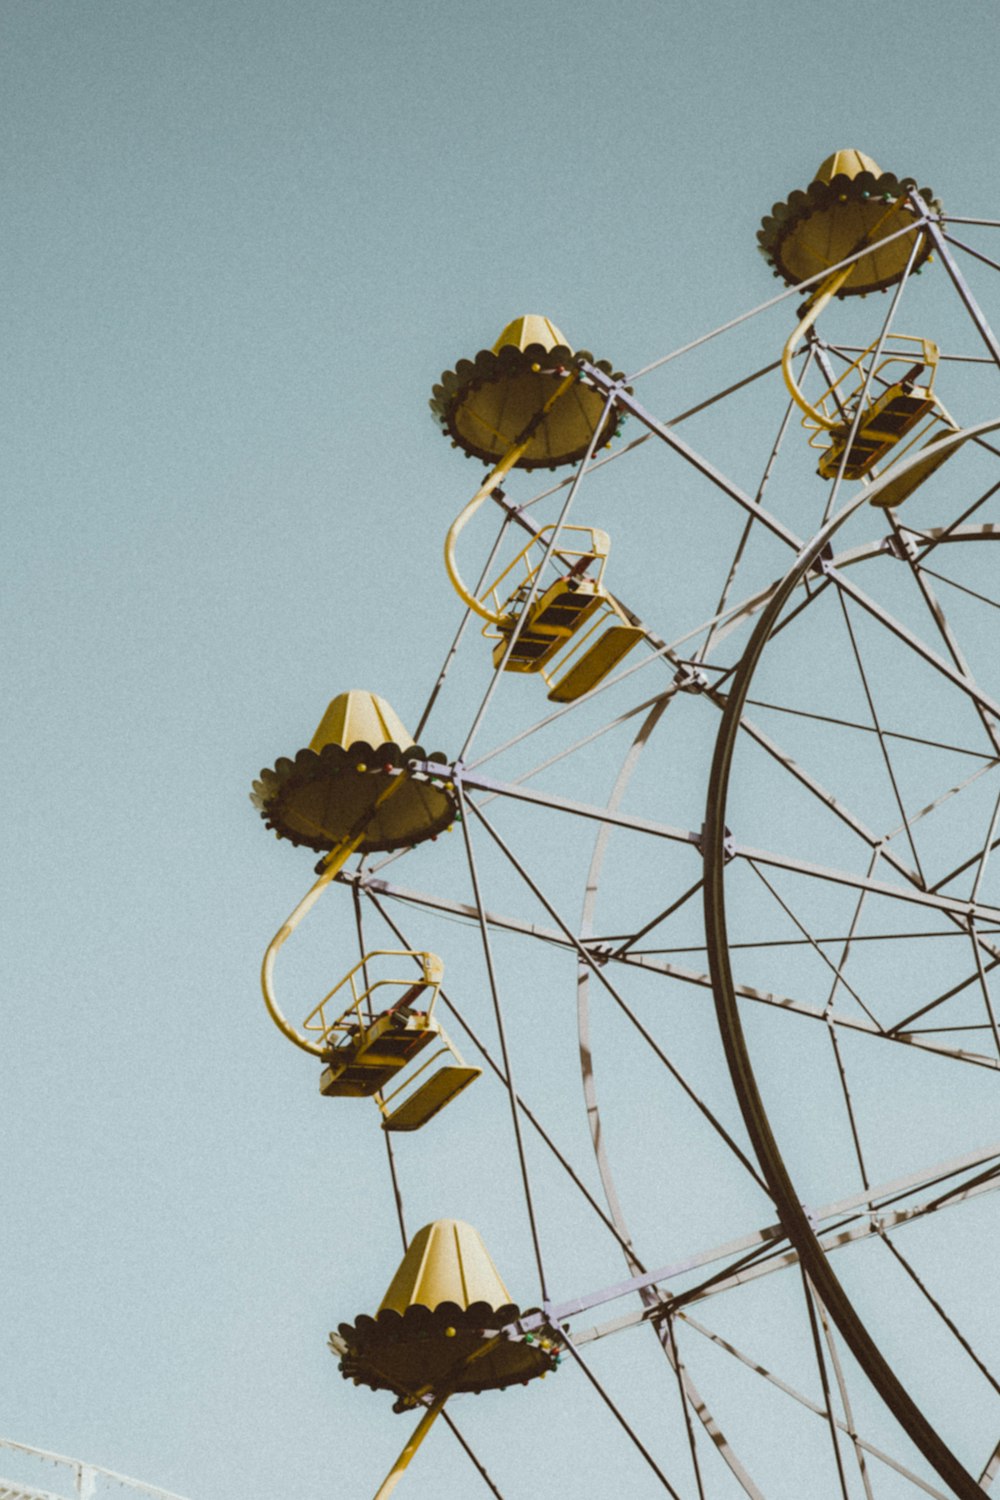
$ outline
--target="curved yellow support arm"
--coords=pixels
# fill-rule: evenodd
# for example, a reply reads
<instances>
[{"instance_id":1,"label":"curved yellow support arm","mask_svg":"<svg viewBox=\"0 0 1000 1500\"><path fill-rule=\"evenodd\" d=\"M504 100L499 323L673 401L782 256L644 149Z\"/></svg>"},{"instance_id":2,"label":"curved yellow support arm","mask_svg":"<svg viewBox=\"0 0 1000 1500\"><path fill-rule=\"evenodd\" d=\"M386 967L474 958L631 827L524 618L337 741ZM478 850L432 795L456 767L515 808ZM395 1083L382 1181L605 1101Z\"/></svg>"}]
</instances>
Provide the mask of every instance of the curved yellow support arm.
<instances>
[{"instance_id":1,"label":"curved yellow support arm","mask_svg":"<svg viewBox=\"0 0 1000 1500\"><path fill-rule=\"evenodd\" d=\"M276 1000L273 987L273 973L278 952L316 902L324 889L336 876L363 841L366 829L377 809L403 785L407 778L405 771L394 778L376 799L359 829L337 844L325 858L319 877L269 943L264 955L261 972L261 986L266 1007L273 1022L286 1037L302 1050L322 1059L327 1051L322 1044L304 1038L286 1018Z\"/></svg>"},{"instance_id":2,"label":"curved yellow support arm","mask_svg":"<svg viewBox=\"0 0 1000 1500\"><path fill-rule=\"evenodd\" d=\"M453 1375L452 1382L445 1386L427 1409L374 1498L374 1500L387 1500L434 1422L452 1393L457 1382L457 1376ZM496 1334L457 1366L459 1373L478 1360L489 1354L500 1341L501 1336ZM425 1387L413 1393L418 1396L429 1394L429 1388Z\"/></svg>"},{"instance_id":3,"label":"curved yellow support arm","mask_svg":"<svg viewBox=\"0 0 1000 1500\"><path fill-rule=\"evenodd\" d=\"M394 1491L399 1480L439 1414L442 1410L451 1393L450 1388L441 1393L427 1409L374 1498L374 1500L385 1500Z\"/></svg>"},{"instance_id":4,"label":"curved yellow support arm","mask_svg":"<svg viewBox=\"0 0 1000 1500\"><path fill-rule=\"evenodd\" d=\"M452 524L445 539L444 556L446 570L452 586L469 609L488 622L497 625L502 624L506 618L504 614L489 609L467 588L459 574L455 558L457 540L463 529L505 476L517 463L527 449L538 426L557 401L579 378L579 371L573 371L562 381L533 418L521 436L502 458Z\"/></svg>"},{"instance_id":5,"label":"curved yellow support arm","mask_svg":"<svg viewBox=\"0 0 1000 1500\"><path fill-rule=\"evenodd\" d=\"M795 380L791 363L797 343L811 328L820 314L850 275L854 268L853 263L832 275L820 285L815 294L810 300L805 314L784 346L782 357L782 370L786 385L795 404L820 428L830 430L839 425L837 420L828 418L825 414L808 403ZM855 247L854 255L874 242L879 229L902 199L897 199L888 206Z\"/></svg>"},{"instance_id":6,"label":"curved yellow support arm","mask_svg":"<svg viewBox=\"0 0 1000 1500\"><path fill-rule=\"evenodd\" d=\"M837 421L829 418L806 400L795 379L792 361L798 343L810 330L818 317L854 269L851 264L821 284L802 318L785 344L782 354L782 373L791 398L804 414L812 420L818 427L829 430L838 425Z\"/></svg>"},{"instance_id":7,"label":"curved yellow support arm","mask_svg":"<svg viewBox=\"0 0 1000 1500\"><path fill-rule=\"evenodd\" d=\"M327 864L319 877L272 939L265 953L262 965L261 982L265 1005L274 1023L287 1038L303 1050L317 1057L324 1056L325 1048L320 1044L302 1037L283 1014L275 998L273 988L273 971L278 952L313 906L324 889L333 879L363 839L363 833L335 847L329 858L332 862Z\"/></svg>"}]
</instances>

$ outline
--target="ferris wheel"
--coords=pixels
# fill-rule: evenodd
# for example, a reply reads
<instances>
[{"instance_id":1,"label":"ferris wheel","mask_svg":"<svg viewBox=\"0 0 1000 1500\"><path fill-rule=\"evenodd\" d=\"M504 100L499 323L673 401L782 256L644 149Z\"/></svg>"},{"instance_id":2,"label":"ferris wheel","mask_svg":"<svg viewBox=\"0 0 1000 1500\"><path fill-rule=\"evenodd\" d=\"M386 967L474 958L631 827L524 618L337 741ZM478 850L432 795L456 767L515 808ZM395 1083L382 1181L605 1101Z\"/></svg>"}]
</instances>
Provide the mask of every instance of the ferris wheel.
<instances>
[{"instance_id":1,"label":"ferris wheel","mask_svg":"<svg viewBox=\"0 0 1000 1500\"><path fill-rule=\"evenodd\" d=\"M276 835L320 854L316 881L266 949L262 984L272 1020L316 1065L331 1108L384 1135L405 1253L372 1288L377 1314L347 1310L330 1340L343 1374L420 1417L377 1497L388 1496L439 1415L453 1427L486 1489L504 1494L485 1441L465 1436L462 1393L503 1391L554 1374L614 1427L630 1493L684 1497L966 1497L989 1492L1000 1463L1000 1315L993 1289L999 1205L1000 935L1000 672L997 643L1000 348L981 308L999 265L987 251L995 223L946 215L931 191L842 150L764 220L759 244L784 291L629 376L571 344L546 317L525 316L441 378L430 404L448 438L490 471L447 532L444 570L464 609L412 736L385 699L355 690L334 698L309 746L261 773L253 800ZM497 1191L515 1197L538 1281L513 1298L460 1201L410 1237L400 1141L442 1129L446 1120L491 1118ZM327 889L352 907L358 945L307 1007L280 998L279 954ZM623 1269L591 1280L547 1198L565 1191ZM628 1340L643 1368L629 1381L603 1352ZM578 1451L572 1493L589 1496L587 1461ZM448 726L447 750L425 750L438 721ZM535 492L525 473L568 469Z\"/></svg>"}]
</instances>

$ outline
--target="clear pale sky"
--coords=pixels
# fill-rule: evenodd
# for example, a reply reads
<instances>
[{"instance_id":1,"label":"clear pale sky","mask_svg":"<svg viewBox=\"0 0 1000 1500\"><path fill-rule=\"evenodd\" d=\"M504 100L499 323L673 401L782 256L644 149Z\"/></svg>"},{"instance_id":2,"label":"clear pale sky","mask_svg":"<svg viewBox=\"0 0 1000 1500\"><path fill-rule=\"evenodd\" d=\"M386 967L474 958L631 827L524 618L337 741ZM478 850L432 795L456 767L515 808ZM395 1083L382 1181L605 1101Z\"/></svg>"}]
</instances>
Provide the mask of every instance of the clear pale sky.
<instances>
[{"instance_id":1,"label":"clear pale sky","mask_svg":"<svg viewBox=\"0 0 1000 1500\"><path fill-rule=\"evenodd\" d=\"M381 1137L373 1121L318 1098L314 1071L269 1027L256 991L260 952L308 882L312 859L266 838L246 794L260 767L306 743L333 693L370 686L414 725L459 617L439 563L442 534L480 475L436 433L425 404L441 371L486 345L521 311L549 314L570 339L630 371L767 297L775 287L754 247L759 219L839 146L857 146L971 214L997 214L996 7L987 0L806 3L520 0L328 0L7 0L0 16L0 112L5 128L4 737L8 820L3 876L3 1249L0 1255L0 1426L8 1437L88 1458L199 1500L353 1497L372 1493L405 1435L386 1398L342 1383L324 1343L329 1328L377 1306L400 1254ZM496 1083L485 1079L436 1127L401 1148L411 1230L432 1216L466 1217L481 1226L515 1297L535 1299L530 1249L509 1173L509 1121ZM614 1494L616 1467L568 1480L566 1456L606 1419L565 1366L551 1383L477 1404L469 1429L505 1496ZM561 1296L623 1276L621 1260L591 1248L562 1187L546 1181ZM435 1433L400 1493L453 1499L487 1492L446 1432ZM526 1005L517 1026L551 1057L585 1153L568 992L557 1044ZM327 982L354 961L352 917L347 892L331 892ZM471 712L451 702L430 738L448 748ZM632 1410L655 1431L656 1403L638 1372ZM630 1494L658 1493L641 1467L627 1470ZM680 379L655 398L678 411L688 396Z\"/></svg>"}]
</instances>

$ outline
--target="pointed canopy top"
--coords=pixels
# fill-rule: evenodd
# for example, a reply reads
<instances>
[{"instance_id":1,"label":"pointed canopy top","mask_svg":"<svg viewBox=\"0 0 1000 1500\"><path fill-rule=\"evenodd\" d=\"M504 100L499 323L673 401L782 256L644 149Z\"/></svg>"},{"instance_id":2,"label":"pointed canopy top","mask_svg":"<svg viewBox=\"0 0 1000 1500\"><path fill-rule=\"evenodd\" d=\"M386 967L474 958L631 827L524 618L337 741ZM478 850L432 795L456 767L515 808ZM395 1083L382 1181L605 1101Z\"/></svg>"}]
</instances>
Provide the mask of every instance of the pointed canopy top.
<instances>
[{"instance_id":1,"label":"pointed canopy top","mask_svg":"<svg viewBox=\"0 0 1000 1500\"><path fill-rule=\"evenodd\" d=\"M464 1309L477 1302L484 1302L495 1310L510 1304L511 1298L477 1230L469 1224L454 1220L440 1220L425 1226L415 1235L382 1301L379 1312L390 1308L401 1315L412 1305L419 1304L432 1310L442 1302L451 1302Z\"/></svg>"},{"instance_id":2,"label":"pointed canopy top","mask_svg":"<svg viewBox=\"0 0 1000 1500\"><path fill-rule=\"evenodd\" d=\"M502 347L510 345L522 351L532 344L540 345L548 351L558 346L570 348L562 332L544 315L528 314L514 319L506 326L493 346L493 353L498 355Z\"/></svg>"},{"instance_id":3,"label":"pointed canopy top","mask_svg":"<svg viewBox=\"0 0 1000 1500\"><path fill-rule=\"evenodd\" d=\"M405 749L413 744L412 738L386 700L366 690L352 690L341 694L331 701L310 744L310 749L318 753L328 744L336 743L347 749L352 744L360 741L375 746L391 742Z\"/></svg>"},{"instance_id":4,"label":"pointed canopy top","mask_svg":"<svg viewBox=\"0 0 1000 1500\"><path fill-rule=\"evenodd\" d=\"M825 159L816 173L815 180L828 184L837 174L853 179L865 170L877 178L881 175L881 169L873 158L853 148L847 148L835 152Z\"/></svg>"}]
</instances>

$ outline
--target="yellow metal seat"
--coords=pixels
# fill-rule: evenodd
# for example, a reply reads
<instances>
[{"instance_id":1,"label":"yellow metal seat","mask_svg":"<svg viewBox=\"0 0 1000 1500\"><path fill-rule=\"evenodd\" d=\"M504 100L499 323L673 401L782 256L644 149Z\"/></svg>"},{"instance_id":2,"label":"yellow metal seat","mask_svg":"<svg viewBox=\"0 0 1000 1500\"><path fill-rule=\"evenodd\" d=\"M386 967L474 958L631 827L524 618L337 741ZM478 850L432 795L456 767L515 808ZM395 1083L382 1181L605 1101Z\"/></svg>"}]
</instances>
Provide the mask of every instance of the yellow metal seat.
<instances>
[{"instance_id":1,"label":"yellow metal seat","mask_svg":"<svg viewBox=\"0 0 1000 1500\"><path fill-rule=\"evenodd\" d=\"M494 640L493 665L509 672L541 674L551 690L549 696L555 701L570 702L602 681L644 633L631 626L604 585L603 576L610 545L608 534L594 527L563 526L552 560L563 572L544 591L537 586L553 527L547 526L523 548L483 595L492 602L491 622L483 630L484 637ZM533 588L537 596L528 604Z\"/></svg>"},{"instance_id":2,"label":"yellow metal seat","mask_svg":"<svg viewBox=\"0 0 1000 1500\"><path fill-rule=\"evenodd\" d=\"M320 1092L326 1097L375 1097L386 1130L417 1130L480 1075L481 1069L467 1067L433 1012L443 974L443 962L433 953L407 950L377 950L366 954L333 988L303 1022L303 1032L319 1038L325 1065L320 1081ZM378 977L385 959L415 959L422 965L420 978ZM389 990L398 996L391 1005L377 1010L372 997L384 1001ZM410 1067L432 1042L438 1044L416 1069ZM340 1011L346 993L351 1002ZM416 1008L426 995L426 1009Z\"/></svg>"},{"instance_id":3,"label":"yellow metal seat","mask_svg":"<svg viewBox=\"0 0 1000 1500\"><path fill-rule=\"evenodd\" d=\"M862 418L848 453L843 472L846 479L855 480L866 476L916 424L935 411L936 403L930 390L903 380L891 386L869 406ZM831 444L820 457L818 471L823 478L831 479L836 476L850 433L850 424L841 424L831 430Z\"/></svg>"},{"instance_id":4,"label":"yellow metal seat","mask_svg":"<svg viewBox=\"0 0 1000 1500\"><path fill-rule=\"evenodd\" d=\"M568 576L558 580L532 605L505 666L505 670L515 672L540 672L567 642L602 606L606 597L593 580ZM517 610L507 627L498 627L499 635L493 654L495 667L500 667L521 611ZM509 602L516 610L528 594L528 586L523 586Z\"/></svg>"},{"instance_id":5,"label":"yellow metal seat","mask_svg":"<svg viewBox=\"0 0 1000 1500\"><path fill-rule=\"evenodd\" d=\"M393 1079L437 1034L436 1023L428 1024L426 1014L398 1006L377 1016L371 1025L359 1025L351 1018L344 1022L342 1039L334 1046L320 1082L320 1092L326 1097L369 1097L385 1088Z\"/></svg>"},{"instance_id":6,"label":"yellow metal seat","mask_svg":"<svg viewBox=\"0 0 1000 1500\"><path fill-rule=\"evenodd\" d=\"M921 442L925 446L957 426L933 391L939 352L930 340L894 334L884 341L878 364L871 366L879 346L872 345L851 362L840 379L828 388L812 408L807 403L803 425L810 433L810 446L819 449L818 472L824 479L833 479L842 471L844 479L859 480L874 475L878 465L899 460ZM899 482L881 491L876 503L884 508L902 503L955 449L940 455L934 454L925 462L914 466ZM866 398L853 440L848 442L862 396Z\"/></svg>"}]
</instances>

